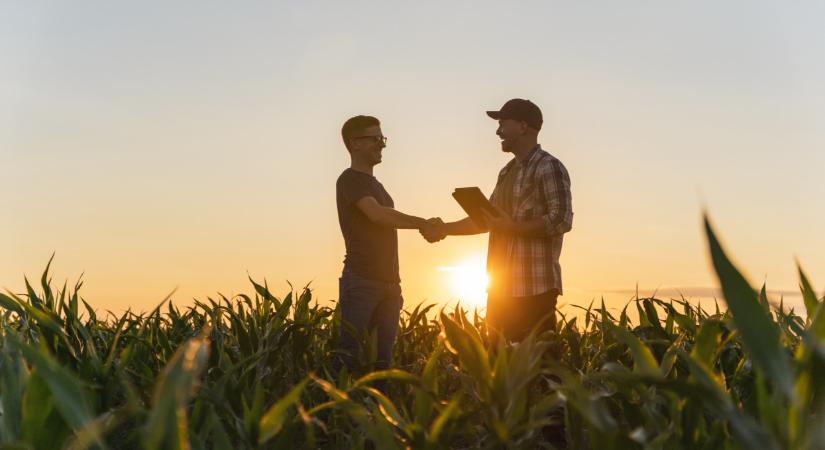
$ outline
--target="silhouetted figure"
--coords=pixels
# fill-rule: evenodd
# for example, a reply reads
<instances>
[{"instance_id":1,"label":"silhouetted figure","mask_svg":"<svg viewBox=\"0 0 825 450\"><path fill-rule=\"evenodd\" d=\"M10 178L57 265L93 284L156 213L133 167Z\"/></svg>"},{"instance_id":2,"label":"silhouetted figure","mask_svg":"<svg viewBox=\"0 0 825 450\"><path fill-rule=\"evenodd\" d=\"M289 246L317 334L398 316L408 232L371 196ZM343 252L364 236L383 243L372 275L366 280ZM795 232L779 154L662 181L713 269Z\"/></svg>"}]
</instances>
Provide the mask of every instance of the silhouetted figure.
<instances>
[{"instance_id":1,"label":"silhouetted figure","mask_svg":"<svg viewBox=\"0 0 825 450\"><path fill-rule=\"evenodd\" d=\"M340 345L343 361L352 371L356 366L362 337L373 330L377 337L376 370L389 369L403 301L400 284L397 234L396 229L426 229L434 223L440 223L440 219L427 220L402 213L394 209L393 199L384 187L373 175L373 167L380 163L387 140L382 133L379 120L370 116L355 116L346 121L342 129L342 138L351 158L351 164L339 177L336 184L336 199L339 222L346 248L343 270L339 285L339 299L342 321ZM376 383L379 389L386 391L386 383Z\"/></svg>"},{"instance_id":2,"label":"silhouetted figure","mask_svg":"<svg viewBox=\"0 0 825 450\"><path fill-rule=\"evenodd\" d=\"M493 343L501 332L508 340L522 340L542 318L549 317L544 329L554 329L557 298L562 294L561 268L559 262L564 234L571 229L573 215L569 176L565 167L558 159L541 148L536 139L543 123L542 113L536 105L528 100L512 99L504 104L500 110L486 113L499 123L496 133L501 139L501 151L512 153L514 157L499 173L498 180L490 199L500 214L495 217L486 212L488 228L480 227L469 218L445 224L433 230L423 230L422 234L429 242L437 241L448 235L466 235L490 232L488 247L487 268L490 278L487 305L487 321Z\"/></svg>"},{"instance_id":3,"label":"silhouetted figure","mask_svg":"<svg viewBox=\"0 0 825 450\"><path fill-rule=\"evenodd\" d=\"M488 292L486 321L491 345L494 350L500 337L513 341L521 341L542 319L546 319L541 330L555 329L555 313L558 296L562 294L561 268L559 262L564 234L572 228L572 199L569 176L565 167L558 159L542 149L536 139L544 121L540 109L529 100L513 99L504 104L499 111L487 111L488 115L499 123L496 133L501 139L501 150L515 155L501 171L490 199L499 214L495 217L485 211L487 227L481 227L469 218L422 231L422 235L430 242L438 241L448 235L468 235L489 231L487 270L490 277ZM544 426L542 430L543 439L558 448L566 448L566 435L563 423L564 412L562 408L550 414L563 424Z\"/></svg>"}]
</instances>

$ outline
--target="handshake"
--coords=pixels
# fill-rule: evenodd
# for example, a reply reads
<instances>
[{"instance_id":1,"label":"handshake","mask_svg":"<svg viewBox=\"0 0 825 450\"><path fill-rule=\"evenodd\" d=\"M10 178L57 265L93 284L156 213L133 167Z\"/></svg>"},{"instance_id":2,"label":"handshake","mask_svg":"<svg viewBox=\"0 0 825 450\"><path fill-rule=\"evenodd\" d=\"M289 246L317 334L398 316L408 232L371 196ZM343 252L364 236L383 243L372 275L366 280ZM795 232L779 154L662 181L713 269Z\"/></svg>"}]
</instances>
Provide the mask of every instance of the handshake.
<instances>
[{"instance_id":1,"label":"handshake","mask_svg":"<svg viewBox=\"0 0 825 450\"><path fill-rule=\"evenodd\" d=\"M418 229L423 238L430 243L435 243L445 238L447 234L445 229L445 225L441 218L435 217L426 220L426 224Z\"/></svg>"}]
</instances>

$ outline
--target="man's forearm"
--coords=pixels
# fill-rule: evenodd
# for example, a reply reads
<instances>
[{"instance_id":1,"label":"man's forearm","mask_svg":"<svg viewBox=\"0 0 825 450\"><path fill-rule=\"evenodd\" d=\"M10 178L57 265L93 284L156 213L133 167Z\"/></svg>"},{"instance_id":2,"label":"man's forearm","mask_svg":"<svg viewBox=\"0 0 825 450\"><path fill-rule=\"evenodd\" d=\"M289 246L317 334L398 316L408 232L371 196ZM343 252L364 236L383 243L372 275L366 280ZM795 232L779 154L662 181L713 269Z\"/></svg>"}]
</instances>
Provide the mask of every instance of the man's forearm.
<instances>
[{"instance_id":1,"label":"man's forearm","mask_svg":"<svg viewBox=\"0 0 825 450\"><path fill-rule=\"evenodd\" d=\"M384 207L380 216L377 221L380 224L384 226L399 229L419 229L425 227L427 223L426 219L419 217L405 214L392 208Z\"/></svg>"},{"instance_id":2,"label":"man's forearm","mask_svg":"<svg viewBox=\"0 0 825 450\"><path fill-rule=\"evenodd\" d=\"M487 232L487 230L478 226L471 218L467 217L467 218L454 222L444 223L443 228L446 235L472 235Z\"/></svg>"},{"instance_id":3,"label":"man's forearm","mask_svg":"<svg viewBox=\"0 0 825 450\"><path fill-rule=\"evenodd\" d=\"M501 230L505 233L526 237L546 237L547 235L546 221L541 218L519 222L515 222L512 228L508 230Z\"/></svg>"}]
</instances>

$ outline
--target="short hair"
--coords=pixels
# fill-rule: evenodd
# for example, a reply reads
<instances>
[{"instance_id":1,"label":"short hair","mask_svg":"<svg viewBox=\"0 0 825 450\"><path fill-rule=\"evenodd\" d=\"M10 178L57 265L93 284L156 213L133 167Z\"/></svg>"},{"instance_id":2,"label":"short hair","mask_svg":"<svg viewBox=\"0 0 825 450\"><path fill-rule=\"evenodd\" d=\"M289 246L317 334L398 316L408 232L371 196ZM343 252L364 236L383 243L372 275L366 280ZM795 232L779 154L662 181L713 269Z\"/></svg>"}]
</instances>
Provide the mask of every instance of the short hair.
<instances>
[{"instance_id":1,"label":"short hair","mask_svg":"<svg viewBox=\"0 0 825 450\"><path fill-rule=\"evenodd\" d=\"M344 124L341 131L343 141L348 151L349 151L349 141L358 134L370 127L376 126L380 126L380 121L375 117L363 115L360 115L349 118Z\"/></svg>"}]
</instances>

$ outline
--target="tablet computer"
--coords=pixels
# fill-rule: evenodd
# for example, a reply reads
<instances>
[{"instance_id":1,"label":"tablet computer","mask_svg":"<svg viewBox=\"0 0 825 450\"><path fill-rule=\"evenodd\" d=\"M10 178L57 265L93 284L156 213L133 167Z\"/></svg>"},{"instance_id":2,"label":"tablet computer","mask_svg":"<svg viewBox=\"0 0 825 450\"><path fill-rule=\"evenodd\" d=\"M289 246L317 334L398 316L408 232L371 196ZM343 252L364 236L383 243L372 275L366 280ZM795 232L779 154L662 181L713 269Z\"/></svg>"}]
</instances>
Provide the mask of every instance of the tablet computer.
<instances>
[{"instance_id":1,"label":"tablet computer","mask_svg":"<svg viewBox=\"0 0 825 450\"><path fill-rule=\"evenodd\" d=\"M493 216L499 215L496 209L484 195L478 187L464 187L455 189L452 195L466 213L478 226L486 228L487 224L485 217L482 211L487 211Z\"/></svg>"}]
</instances>

